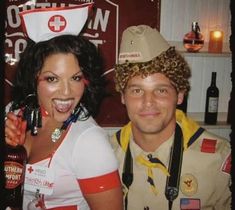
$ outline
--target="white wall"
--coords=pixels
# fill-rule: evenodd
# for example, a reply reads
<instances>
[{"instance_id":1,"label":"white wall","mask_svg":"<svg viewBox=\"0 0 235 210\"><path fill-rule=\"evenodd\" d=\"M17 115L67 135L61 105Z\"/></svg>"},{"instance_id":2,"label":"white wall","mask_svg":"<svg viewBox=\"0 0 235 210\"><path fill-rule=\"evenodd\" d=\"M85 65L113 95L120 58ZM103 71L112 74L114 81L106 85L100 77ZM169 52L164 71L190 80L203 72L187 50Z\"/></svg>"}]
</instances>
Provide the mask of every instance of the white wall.
<instances>
[{"instance_id":1,"label":"white wall","mask_svg":"<svg viewBox=\"0 0 235 210\"><path fill-rule=\"evenodd\" d=\"M229 48L229 38L231 34L231 27L230 23L231 19L230 4L230 0L161 0L161 8L160 31L165 38L180 51L185 51L182 41L185 34L191 30L191 24L194 20L198 22L205 41L205 45L200 51L200 53L183 53L191 68L192 76L190 80L191 88L188 100L188 108L187 110L190 116L192 116L203 125L204 112L205 108L206 89L210 85L211 77L211 72L213 71L217 72L217 85L220 91L219 102L219 114L218 121L226 121L227 116L228 104L232 87L232 84L230 75L232 70L231 55ZM221 29L224 33L223 54L215 54L207 53L209 37L209 32L214 29ZM230 125L226 125L223 122L213 128L213 126L208 129L229 139Z\"/></svg>"},{"instance_id":2,"label":"white wall","mask_svg":"<svg viewBox=\"0 0 235 210\"><path fill-rule=\"evenodd\" d=\"M201 31L204 36L207 43L209 39L209 31L216 28L216 27L222 29L224 32L224 41L229 43L229 37L231 33L230 22L231 16L229 8L230 0L161 0L161 11L160 26L160 30L162 34L167 40L172 41L182 41L184 34L191 30L191 22L196 21L200 24Z\"/></svg>"},{"instance_id":3,"label":"white wall","mask_svg":"<svg viewBox=\"0 0 235 210\"><path fill-rule=\"evenodd\" d=\"M228 47L229 37L231 34L230 18L231 20L230 7L229 9L230 0L161 0L161 6L160 31L163 36L180 50L184 50L182 40L185 34L191 30L191 24L194 20L198 22L205 40L205 45L201 52L207 51L209 36L209 31L218 28L224 31L224 53L229 51ZM232 86L230 74L232 70L231 61L231 54L227 53L221 55L211 56L215 54L195 54L189 53L191 54L183 53L191 68L192 74L191 81L191 89L188 104L188 112L204 112L205 106L205 96L206 90L210 83L212 70L217 72L217 85L220 91L219 106L219 112L227 112L230 93Z\"/></svg>"}]
</instances>

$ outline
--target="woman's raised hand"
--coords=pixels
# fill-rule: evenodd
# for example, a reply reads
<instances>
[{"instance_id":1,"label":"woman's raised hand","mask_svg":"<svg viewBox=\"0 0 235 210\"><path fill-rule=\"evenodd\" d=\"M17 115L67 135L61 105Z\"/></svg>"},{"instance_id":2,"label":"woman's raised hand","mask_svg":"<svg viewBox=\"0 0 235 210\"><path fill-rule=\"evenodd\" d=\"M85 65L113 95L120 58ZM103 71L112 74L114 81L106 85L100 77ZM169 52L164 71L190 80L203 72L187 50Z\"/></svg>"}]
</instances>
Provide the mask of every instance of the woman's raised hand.
<instances>
[{"instance_id":1,"label":"woman's raised hand","mask_svg":"<svg viewBox=\"0 0 235 210\"><path fill-rule=\"evenodd\" d=\"M24 120L23 120L21 116L19 116L12 112L8 112L5 119L5 139L6 143L13 146L22 145L25 143L26 132L27 122Z\"/></svg>"}]
</instances>

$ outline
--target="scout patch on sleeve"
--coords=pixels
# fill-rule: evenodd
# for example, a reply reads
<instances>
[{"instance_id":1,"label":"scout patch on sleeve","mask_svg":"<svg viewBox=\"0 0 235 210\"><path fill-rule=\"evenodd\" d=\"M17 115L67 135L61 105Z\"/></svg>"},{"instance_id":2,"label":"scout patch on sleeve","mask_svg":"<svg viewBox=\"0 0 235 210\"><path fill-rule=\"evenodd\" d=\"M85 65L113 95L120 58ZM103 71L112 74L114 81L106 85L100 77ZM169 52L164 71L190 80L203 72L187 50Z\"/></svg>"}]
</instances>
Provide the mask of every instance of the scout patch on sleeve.
<instances>
[{"instance_id":1,"label":"scout patch on sleeve","mask_svg":"<svg viewBox=\"0 0 235 210\"><path fill-rule=\"evenodd\" d=\"M200 199L195 199L185 198L181 198L180 201L180 210L200 210L201 208Z\"/></svg>"},{"instance_id":2,"label":"scout patch on sleeve","mask_svg":"<svg viewBox=\"0 0 235 210\"><path fill-rule=\"evenodd\" d=\"M222 172L224 172L228 174L230 174L231 166L231 153L230 153L225 160L222 165L222 169L221 167Z\"/></svg>"},{"instance_id":3,"label":"scout patch on sleeve","mask_svg":"<svg viewBox=\"0 0 235 210\"><path fill-rule=\"evenodd\" d=\"M203 139L201 146L201 152L210 153L215 153L217 140L211 139Z\"/></svg>"}]
</instances>

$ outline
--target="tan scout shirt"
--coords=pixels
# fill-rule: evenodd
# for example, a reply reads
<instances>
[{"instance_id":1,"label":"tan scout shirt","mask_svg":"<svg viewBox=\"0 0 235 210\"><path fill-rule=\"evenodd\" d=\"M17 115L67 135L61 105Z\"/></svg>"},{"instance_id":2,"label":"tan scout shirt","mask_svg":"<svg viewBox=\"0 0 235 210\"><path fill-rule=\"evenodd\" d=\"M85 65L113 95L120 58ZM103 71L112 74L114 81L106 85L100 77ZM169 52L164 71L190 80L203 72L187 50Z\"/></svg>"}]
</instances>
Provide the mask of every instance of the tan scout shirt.
<instances>
[{"instance_id":1,"label":"tan scout shirt","mask_svg":"<svg viewBox=\"0 0 235 210\"><path fill-rule=\"evenodd\" d=\"M208 132L204 131L191 146L183 152L183 159L182 164L179 194L178 197L174 200L172 210L189 209L214 210L226 210L231 209L231 193L229 189L230 179L229 171L230 167L229 156L231 152L230 143L226 140L212 134ZM168 210L168 202L165 196L166 175L158 168L151 169L153 170L154 182L158 193L156 196L151 190L150 185L147 181L147 167L138 163L135 158L141 154L145 156L151 153L145 153L130 137L130 148L133 160L134 179L132 184L129 189L128 196L128 210ZM168 169L170 156L170 149L172 145L174 135L169 140L163 143L152 155L159 158ZM114 136L111 141L120 165L119 167L120 177L122 177L123 164L125 155L125 153L118 143Z\"/></svg>"}]
</instances>

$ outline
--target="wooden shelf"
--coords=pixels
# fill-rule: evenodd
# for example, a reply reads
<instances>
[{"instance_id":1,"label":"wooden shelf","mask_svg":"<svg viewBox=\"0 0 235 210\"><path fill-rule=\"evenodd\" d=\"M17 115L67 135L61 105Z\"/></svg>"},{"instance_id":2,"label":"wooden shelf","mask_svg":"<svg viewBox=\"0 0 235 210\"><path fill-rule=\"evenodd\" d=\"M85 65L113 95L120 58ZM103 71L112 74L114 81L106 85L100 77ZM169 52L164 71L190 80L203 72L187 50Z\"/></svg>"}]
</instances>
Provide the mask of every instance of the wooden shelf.
<instances>
[{"instance_id":1,"label":"wooden shelf","mask_svg":"<svg viewBox=\"0 0 235 210\"><path fill-rule=\"evenodd\" d=\"M181 53L185 56L198 57L231 57L231 52L214 53L210 53L207 51L200 51L195 53L191 53L184 50L182 51L178 51Z\"/></svg>"},{"instance_id":2,"label":"wooden shelf","mask_svg":"<svg viewBox=\"0 0 235 210\"><path fill-rule=\"evenodd\" d=\"M190 112L186 114L188 115L187 116L191 118L197 122L199 123L199 125L205 128L210 129L230 129L231 127L231 125L227 123L227 113L225 112L218 113L218 120L216 124L214 125L209 125L204 123L204 113L202 112Z\"/></svg>"},{"instance_id":3,"label":"wooden shelf","mask_svg":"<svg viewBox=\"0 0 235 210\"><path fill-rule=\"evenodd\" d=\"M175 46L177 50L185 56L198 57L231 57L232 55L229 47L229 43L223 43L223 49L222 53L212 53L208 52L208 43L205 43L203 47L200 51L195 53L187 52L184 47L183 44L183 42L175 41L169 41L169 42L171 46Z\"/></svg>"}]
</instances>

